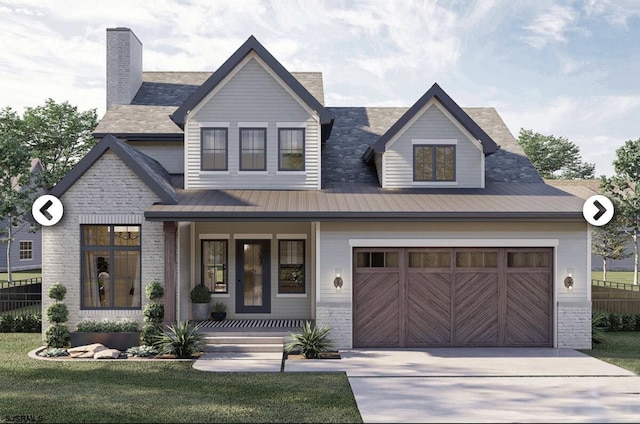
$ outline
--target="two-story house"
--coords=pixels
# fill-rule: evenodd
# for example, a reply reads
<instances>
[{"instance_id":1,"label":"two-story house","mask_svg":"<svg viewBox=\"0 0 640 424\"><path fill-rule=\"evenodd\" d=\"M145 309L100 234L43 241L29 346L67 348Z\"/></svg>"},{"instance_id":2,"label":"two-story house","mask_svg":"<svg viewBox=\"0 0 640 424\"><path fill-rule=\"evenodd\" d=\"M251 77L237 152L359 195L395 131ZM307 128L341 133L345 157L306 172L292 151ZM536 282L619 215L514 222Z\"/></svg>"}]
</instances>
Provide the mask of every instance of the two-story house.
<instances>
[{"instance_id":1,"label":"two-story house","mask_svg":"<svg viewBox=\"0 0 640 424\"><path fill-rule=\"evenodd\" d=\"M227 304L227 319L312 319L318 325L330 325L336 347L515 346L591 347L590 232L582 214L582 200L543 182L494 108L461 108L439 85L430 83L411 107L326 107L321 73L290 73L253 35L214 72L142 72L142 44L128 27L107 30L107 111L94 133L101 140L50 193L61 199L66 212L59 224L44 229L43 291L58 280L66 284L71 327L81 319L124 318L141 320L145 285L156 280L165 286L165 318L170 321L191 319L189 292L196 284L205 284L214 300ZM99 292L98 275L102 275L104 293ZM566 287L564 281L570 274L575 284Z\"/></svg>"}]
</instances>

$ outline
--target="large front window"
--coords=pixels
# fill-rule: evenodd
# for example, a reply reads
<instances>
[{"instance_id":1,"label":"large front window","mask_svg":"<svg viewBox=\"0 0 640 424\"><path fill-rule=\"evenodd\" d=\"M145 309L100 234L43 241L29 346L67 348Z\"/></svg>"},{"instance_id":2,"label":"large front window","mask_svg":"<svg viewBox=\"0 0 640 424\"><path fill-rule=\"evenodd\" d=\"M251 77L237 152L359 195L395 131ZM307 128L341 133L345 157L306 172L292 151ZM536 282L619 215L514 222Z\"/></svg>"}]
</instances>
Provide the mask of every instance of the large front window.
<instances>
[{"instance_id":1,"label":"large front window","mask_svg":"<svg viewBox=\"0 0 640 424\"><path fill-rule=\"evenodd\" d=\"M280 128L278 132L279 140L279 170L284 171L304 171L305 167L304 148L304 128L295 128L291 129L287 128Z\"/></svg>"},{"instance_id":2,"label":"large front window","mask_svg":"<svg viewBox=\"0 0 640 424\"><path fill-rule=\"evenodd\" d=\"M81 225L81 309L140 309L141 297L141 227L137 225Z\"/></svg>"},{"instance_id":3,"label":"large front window","mask_svg":"<svg viewBox=\"0 0 640 424\"><path fill-rule=\"evenodd\" d=\"M414 181L455 181L455 145L414 145Z\"/></svg>"},{"instance_id":4,"label":"large front window","mask_svg":"<svg viewBox=\"0 0 640 424\"><path fill-rule=\"evenodd\" d=\"M240 128L240 171L262 171L266 170L266 128Z\"/></svg>"},{"instance_id":5,"label":"large front window","mask_svg":"<svg viewBox=\"0 0 640 424\"><path fill-rule=\"evenodd\" d=\"M305 293L305 261L304 240L279 240L279 284L278 293Z\"/></svg>"}]
</instances>

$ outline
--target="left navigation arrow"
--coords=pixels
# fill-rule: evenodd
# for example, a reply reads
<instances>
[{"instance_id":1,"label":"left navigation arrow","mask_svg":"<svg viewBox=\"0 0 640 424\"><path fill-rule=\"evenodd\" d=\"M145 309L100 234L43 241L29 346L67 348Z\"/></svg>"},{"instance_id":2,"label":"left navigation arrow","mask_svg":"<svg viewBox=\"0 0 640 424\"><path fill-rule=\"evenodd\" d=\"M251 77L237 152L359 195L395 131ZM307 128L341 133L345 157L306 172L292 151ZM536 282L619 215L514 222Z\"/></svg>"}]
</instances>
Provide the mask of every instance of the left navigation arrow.
<instances>
[{"instance_id":1,"label":"left navigation arrow","mask_svg":"<svg viewBox=\"0 0 640 424\"><path fill-rule=\"evenodd\" d=\"M61 202L57 197L50 195L43 195L35 200L32 206L32 214L34 219L40 224L44 226L52 226L59 222L63 215L63 206Z\"/></svg>"}]
</instances>

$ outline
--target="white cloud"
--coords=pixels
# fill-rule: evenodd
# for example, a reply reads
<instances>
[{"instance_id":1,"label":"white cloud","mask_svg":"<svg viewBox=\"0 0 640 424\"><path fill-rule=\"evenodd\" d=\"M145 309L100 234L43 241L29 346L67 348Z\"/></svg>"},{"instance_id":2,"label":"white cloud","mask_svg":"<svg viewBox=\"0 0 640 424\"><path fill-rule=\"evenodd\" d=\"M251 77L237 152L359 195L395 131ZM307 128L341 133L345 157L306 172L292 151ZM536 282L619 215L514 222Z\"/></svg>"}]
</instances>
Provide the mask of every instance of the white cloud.
<instances>
[{"instance_id":1,"label":"white cloud","mask_svg":"<svg viewBox=\"0 0 640 424\"><path fill-rule=\"evenodd\" d=\"M530 24L523 28L531 33L523 38L526 42L535 48L540 49L553 42L562 42L566 41L565 33L574 27L577 17L577 13L571 8L556 5L552 5L549 9L537 15Z\"/></svg>"},{"instance_id":2,"label":"white cloud","mask_svg":"<svg viewBox=\"0 0 640 424\"><path fill-rule=\"evenodd\" d=\"M629 20L640 17L640 3L636 0L586 0L585 2L584 9L587 15L602 16L609 21L611 25L626 28Z\"/></svg>"}]
</instances>

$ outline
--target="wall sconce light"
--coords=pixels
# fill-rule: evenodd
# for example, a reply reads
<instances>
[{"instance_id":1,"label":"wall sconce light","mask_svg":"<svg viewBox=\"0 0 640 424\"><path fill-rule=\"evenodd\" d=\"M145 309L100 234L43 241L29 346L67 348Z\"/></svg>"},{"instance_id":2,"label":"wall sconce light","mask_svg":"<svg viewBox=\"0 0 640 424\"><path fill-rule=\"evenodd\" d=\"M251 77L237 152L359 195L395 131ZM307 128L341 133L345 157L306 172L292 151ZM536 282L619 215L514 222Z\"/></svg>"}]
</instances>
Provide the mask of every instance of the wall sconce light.
<instances>
[{"instance_id":1,"label":"wall sconce light","mask_svg":"<svg viewBox=\"0 0 640 424\"><path fill-rule=\"evenodd\" d=\"M564 280L564 284L567 289L571 290L573 287L574 282L573 277L573 268L567 268L567 275Z\"/></svg>"},{"instance_id":2,"label":"wall sconce light","mask_svg":"<svg viewBox=\"0 0 640 424\"><path fill-rule=\"evenodd\" d=\"M335 288L337 289L341 289L343 285L343 280L341 276L342 270L341 268L335 268L335 277L333 283Z\"/></svg>"}]
</instances>

